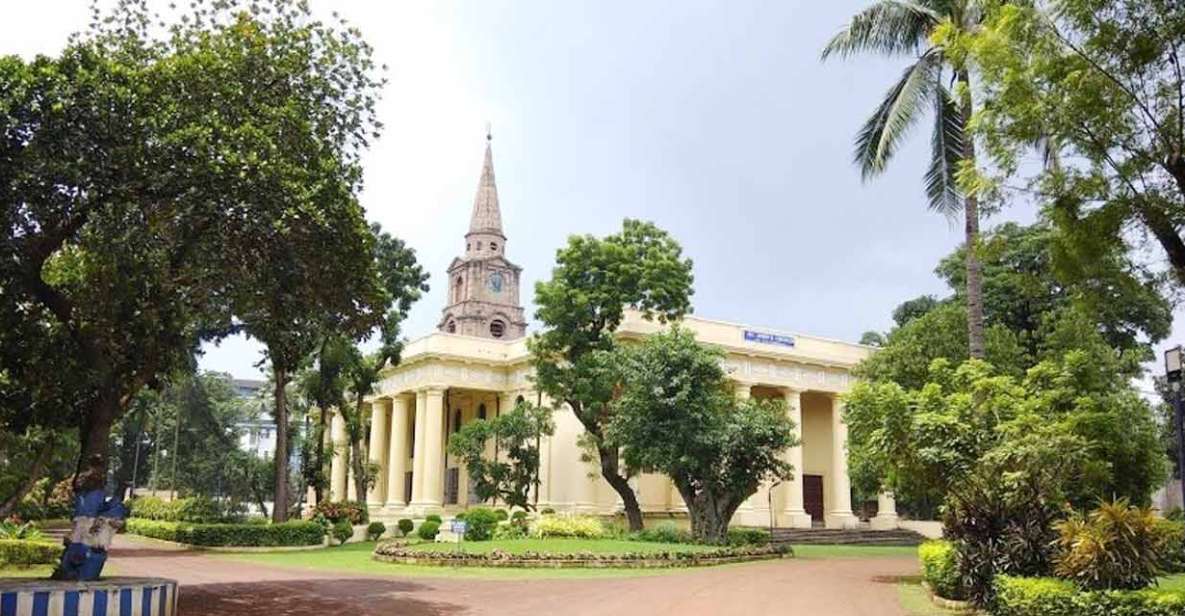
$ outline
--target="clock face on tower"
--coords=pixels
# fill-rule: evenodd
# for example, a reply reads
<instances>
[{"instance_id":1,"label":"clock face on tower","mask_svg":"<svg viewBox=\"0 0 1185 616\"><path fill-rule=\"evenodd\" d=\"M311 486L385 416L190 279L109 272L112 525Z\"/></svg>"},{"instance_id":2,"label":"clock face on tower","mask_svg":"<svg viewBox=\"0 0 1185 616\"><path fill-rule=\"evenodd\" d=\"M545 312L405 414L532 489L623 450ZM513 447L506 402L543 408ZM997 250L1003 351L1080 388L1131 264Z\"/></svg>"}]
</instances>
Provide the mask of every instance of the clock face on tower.
<instances>
[{"instance_id":1,"label":"clock face on tower","mask_svg":"<svg viewBox=\"0 0 1185 616\"><path fill-rule=\"evenodd\" d=\"M500 293L503 287L504 281L503 275L499 272L495 272L490 274L487 280L487 285L489 289L495 293Z\"/></svg>"}]
</instances>

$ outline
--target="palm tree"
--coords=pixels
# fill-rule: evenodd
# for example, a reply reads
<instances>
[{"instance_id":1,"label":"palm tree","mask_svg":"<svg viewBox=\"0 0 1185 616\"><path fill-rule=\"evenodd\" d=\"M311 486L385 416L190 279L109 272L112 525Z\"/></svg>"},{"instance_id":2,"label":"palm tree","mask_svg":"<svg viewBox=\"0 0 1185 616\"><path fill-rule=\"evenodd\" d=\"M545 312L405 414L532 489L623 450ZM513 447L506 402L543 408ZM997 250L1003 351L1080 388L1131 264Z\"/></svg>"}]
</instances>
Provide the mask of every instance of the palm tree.
<instances>
[{"instance_id":1,"label":"palm tree","mask_svg":"<svg viewBox=\"0 0 1185 616\"><path fill-rule=\"evenodd\" d=\"M961 165L975 163L974 141L966 131L973 107L971 78L967 65L959 58L948 53L944 45L932 41L932 34L943 28L943 41L976 31L982 20L982 4L976 0L877 0L874 4L856 15L825 47L821 55L824 60L834 55L847 57L863 51L892 57L905 56L915 59L889 91L855 138L855 159L865 180L884 171L903 138L929 108L934 116L931 161L924 180L930 208L951 218L962 212L965 222L966 262L966 293L970 357L984 358L984 326L981 265L976 255L976 246L979 234L979 204L975 193L962 194L955 179ZM955 85L953 93L947 84Z\"/></svg>"}]
</instances>

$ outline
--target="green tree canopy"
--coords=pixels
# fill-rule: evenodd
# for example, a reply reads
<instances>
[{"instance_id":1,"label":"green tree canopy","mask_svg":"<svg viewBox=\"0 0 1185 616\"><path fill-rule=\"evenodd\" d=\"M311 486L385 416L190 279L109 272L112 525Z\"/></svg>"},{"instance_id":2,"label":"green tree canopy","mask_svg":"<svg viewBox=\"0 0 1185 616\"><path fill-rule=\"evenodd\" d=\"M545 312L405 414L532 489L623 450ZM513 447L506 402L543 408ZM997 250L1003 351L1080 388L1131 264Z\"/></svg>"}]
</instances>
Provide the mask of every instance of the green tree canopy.
<instances>
[{"instance_id":1,"label":"green tree canopy","mask_svg":"<svg viewBox=\"0 0 1185 616\"><path fill-rule=\"evenodd\" d=\"M558 253L551 278L536 284L536 315L543 327L529 342L539 389L554 401L567 404L584 427L589 445L597 452L603 477L622 499L631 530L642 529L641 511L619 460L619 446L606 437L606 429L612 412L611 403L619 376L614 367L615 333L628 308L641 311L645 318L668 322L690 312L693 276L691 260L683 258L681 246L664 231L650 223L626 219L621 232L604 238L573 235Z\"/></svg>"},{"instance_id":2,"label":"green tree canopy","mask_svg":"<svg viewBox=\"0 0 1185 616\"><path fill-rule=\"evenodd\" d=\"M1003 180L1017 174L1032 180L1023 186L1033 191L1069 240L1073 240L1071 255L1088 267L1096 253L1140 241L1142 236L1128 232L1135 226L1143 230L1165 257L1178 285L1185 284L1185 178L1185 82L1181 62L1185 15L1176 0L1076 0L1009 2L996 0L988 4L984 30L964 40L959 51L977 65L986 102L975 120L976 132L985 140L992 167L981 182L1007 197L1014 183ZM1024 162L1034 143L1042 146L1047 164L1038 168Z\"/></svg>"},{"instance_id":3,"label":"green tree canopy","mask_svg":"<svg viewBox=\"0 0 1185 616\"><path fill-rule=\"evenodd\" d=\"M199 343L229 333L242 322L262 338L265 319L255 318L275 295L302 289L302 275L324 282L318 312L336 313L343 320L367 315L367 303L334 302L369 286L342 265L368 270L365 226L354 196L361 178L358 156L377 129L372 106L379 85L369 50L354 30L327 26L312 19L302 3L211 1L193 2L190 13L156 36L155 17L138 2L121 2L55 58L0 58L0 201L3 205L0 276L4 293L2 348L21 332L39 331L44 345L4 355L2 369L17 396L64 401L57 409L81 429L83 459L105 467L109 431L138 392L187 367ZM297 328L316 317L281 301L272 322ZM286 256L296 260L291 269L272 270ZM49 384L56 388L52 394L36 393Z\"/></svg>"},{"instance_id":4,"label":"green tree canopy","mask_svg":"<svg viewBox=\"0 0 1185 616\"><path fill-rule=\"evenodd\" d=\"M530 511L535 508L529 497L531 487L537 483L540 463L539 438L554 434L553 410L521 401L514 409L490 419L479 419L466 424L449 438L448 451L463 462L474 491L482 501L500 500L508 506ZM488 452L490 442L497 454L491 457Z\"/></svg>"},{"instance_id":5,"label":"green tree canopy","mask_svg":"<svg viewBox=\"0 0 1185 616\"><path fill-rule=\"evenodd\" d=\"M798 441L782 400L736 398L722 366L725 356L722 350L700 345L690 331L675 327L669 332L658 333L618 351L622 388L607 434L611 440L621 446L626 464L643 471L664 473L670 477L688 507L693 535L704 542L724 542L730 520L738 507L755 492L763 481L789 479L793 471L783 453Z\"/></svg>"}]
</instances>

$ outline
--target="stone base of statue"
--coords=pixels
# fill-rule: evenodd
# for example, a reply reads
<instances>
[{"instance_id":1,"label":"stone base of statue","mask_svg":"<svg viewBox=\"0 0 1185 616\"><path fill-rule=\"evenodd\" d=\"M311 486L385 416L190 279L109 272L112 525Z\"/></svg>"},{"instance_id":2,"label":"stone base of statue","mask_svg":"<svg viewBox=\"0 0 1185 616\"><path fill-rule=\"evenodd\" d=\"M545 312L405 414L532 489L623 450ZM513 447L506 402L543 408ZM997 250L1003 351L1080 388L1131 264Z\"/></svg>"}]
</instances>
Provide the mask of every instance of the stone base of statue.
<instances>
[{"instance_id":1,"label":"stone base of statue","mask_svg":"<svg viewBox=\"0 0 1185 616\"><path fill-rule=\"evenodd\" d=\"M85 615L100 616L119 616L123 614L137 614L143 616L172 616L177 614L178 585L176 581L162 578L122 577L110 577L94 581L60 581L0 578L0 615L49 616Z\"/></svg>"}]
</instances>

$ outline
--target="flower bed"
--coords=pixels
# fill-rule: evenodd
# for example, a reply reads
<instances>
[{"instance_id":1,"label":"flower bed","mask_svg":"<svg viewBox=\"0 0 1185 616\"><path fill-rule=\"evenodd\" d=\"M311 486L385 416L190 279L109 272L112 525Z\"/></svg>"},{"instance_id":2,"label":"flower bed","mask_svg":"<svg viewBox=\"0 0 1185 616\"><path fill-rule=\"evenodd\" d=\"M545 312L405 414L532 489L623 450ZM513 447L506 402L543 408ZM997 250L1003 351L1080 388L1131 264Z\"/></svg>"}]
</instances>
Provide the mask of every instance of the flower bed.
<instances>
[{"instance_id":1,"label":"flower bed","mask_svg":"<svg viewBox=\"0 0 1185 616\"><path fill-rule=\"evenodd\" d=\"M129 518L126 525L127 532L151 538L204 547L269 547L316 546L323 544L325 529L320 523L308 521L295 521L276 524L195 524L180 522L169 522Z\"/></svg>"},{"instance_id":2,"label":"flower bed","mask_svg":"<svg viewBox=\"0 0 1185 616\"><path fill-rule=\"evenodd\" d=\"M520 553L512 553L497 549L482 553L476 553L444 549L437 551L408 549L408 543L401 541L387 541L376 546L373 556L374 560L404 564L450 566L530 568L664 568L706 566L730 563L782 558L792 553L787 546L726 547L703 551L682 551L599 553L589 551L566 553L528 551Z\"/></svg>"},{"instance_id":3,"label":"flower bed","mask_svg":"<svg viewBox=\"0 0 1185 616\"><path fill-rule=\"evenodd\" d=\"M994 616L1179 616L1185 613L1185 593L1152 589L1129 591L1081 591L1072 582L1050 578L1024 578L998 575L995 579L996 599L990 613Z\"/></svg>"}]
</instances>

